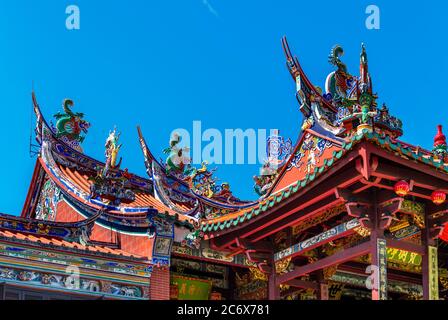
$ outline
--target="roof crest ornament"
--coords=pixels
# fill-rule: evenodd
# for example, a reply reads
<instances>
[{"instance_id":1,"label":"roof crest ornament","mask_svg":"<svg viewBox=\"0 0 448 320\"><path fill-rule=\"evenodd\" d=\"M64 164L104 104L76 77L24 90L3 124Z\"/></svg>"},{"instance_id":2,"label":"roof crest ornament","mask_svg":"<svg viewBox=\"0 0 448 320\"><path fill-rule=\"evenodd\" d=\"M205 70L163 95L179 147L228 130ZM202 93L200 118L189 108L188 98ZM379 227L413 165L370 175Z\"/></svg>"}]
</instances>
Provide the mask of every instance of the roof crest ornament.
<instances>
[{"instance_id":1,"label":"roof crest ornament","mask_svg":"<svg viewBox=\"0 0 448 320\"><path fill-rule=\"evenodd\" d=\"M57 138L64 142L72 148L80 152L83 152L82 148L80 145L85 139L85 135L90 127L90 123L84 120L84 113L74 113L72 110L74 104L73 100L69 99L64 99L62 106L64 112L59 112L53 116L57 121L55 126L53 129Z\"/></svg>"}]
</instances>

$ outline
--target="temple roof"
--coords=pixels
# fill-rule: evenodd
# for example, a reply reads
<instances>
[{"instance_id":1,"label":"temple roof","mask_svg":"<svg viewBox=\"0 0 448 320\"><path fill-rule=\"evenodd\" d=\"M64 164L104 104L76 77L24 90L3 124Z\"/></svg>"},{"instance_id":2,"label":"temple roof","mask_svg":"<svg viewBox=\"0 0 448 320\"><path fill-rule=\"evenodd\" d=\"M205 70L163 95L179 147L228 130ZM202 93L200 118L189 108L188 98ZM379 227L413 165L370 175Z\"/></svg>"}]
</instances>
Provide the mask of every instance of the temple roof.
<instances>
[{"instance_id":1,"label":"temple roof","mask_svg":"<svg viewBox=\"0 0 448 320\"><path fill-rule=\"evenodd\" d=\"M333 152L332 157L325 160L321 166L316 167L314 173L310 175L306 175L304 179L298 181L262 200L251 208L239 211L232 214L203 222L202 227L203 232L212 234L216 232L221 232L228 229L237 228L257 217L273 210L284 201L305 188L311 183L319 178L319 176L335 165L339 161L358 144L363 141L373 144L397 156L412 161L417 161L431 167L435 170L448 174L448 162L444 162L432 153L419 147L413 146L398 140L394 140L387 136L383 137L376 133L365 131L351 137L350 141L343 144L341 149L337 152ZM448 188L444 191L448 192Z\"/></svg>"},{"instance_id":2,"label":"temple roof","mask_svg":"<svg viewBox=\"0 0 448 320\"><path fill-rule=\"evenodd\" d=\"M39 163L48 175L58 186L75 200L96 210L106 209L107 213L129 217L145 217L147 213L156 211L160 214L166 214L176 218L180 223L185 222L190 225L194 222L194 218L179 214L155 198L153 191L153 182L149 179L140 177L125 170L117 169L110 170L110 176L114 179L122 179L125 175L128 188L135 195L126 202L115 204L98 196L92 196L92 187L98 173L105 169L106 163L96 160L85 155L79 147L75 148L66 141L58 137L55 131L44 118L33 92L34 109L37 117L36 138L41 147Z\"/></svg>"},{"instance_id":3,"label":"temple roof","mask_svg":"<svg viewBox=\"0 0 448 320\"><path fill-rule=\"evenodd\" d=\"M199 169L183 162L179 165L173 161L173 157L182 156L184 149L177 147L182 137L174 135L170 141L170 147L165 150L168 155L165 163L156 159L148 146L140 128L138 132L148 177L143 178L121 169L117 156L121 146L118 142L119 135L114 128L106 142L106 163L85 156L80 145L90 124L83 119L84 114L72 112L73 101L66 99L64 103L64 113L59 113L55 116L58 121L55 127L48 125L33 94L34 109L37 117L36 138L41 146L39 165L67 196L74 206L78 206L90 212L90 218L98 211L104 211L98 219L122 230L139 229L141 233L150 226L148 215L159 214L189 228L197 227L209 237L222 232L237 228L264 214L270 212L289 198L310 185L342 159L361 142L372 144L400 158L424 164L439 172L448 173L448 162L446 142L440 128L433 152L397 140L403 133L401 121L390 114L388 106L378 107L369 71L366 49L363 44L360 59L360 76L352 76L341 59L343 49L339 46L334 46L328 60L337 69L328 75L325 85L325 93L320 87L313 85L304 72L297 58L293 56L285 37L282 41L288 69L296 84L296 96L305 119L298 139L293 148L290 141L277 140L285 152L280 166L273 169L270 161L279 162L268 155L268 161L263 167L262 174L254 178L256 182L255 188L260 197L257 201L243 201L233 196L228 184L218 185L214 176L205 163Z\"/></svg>"}]
</instances>

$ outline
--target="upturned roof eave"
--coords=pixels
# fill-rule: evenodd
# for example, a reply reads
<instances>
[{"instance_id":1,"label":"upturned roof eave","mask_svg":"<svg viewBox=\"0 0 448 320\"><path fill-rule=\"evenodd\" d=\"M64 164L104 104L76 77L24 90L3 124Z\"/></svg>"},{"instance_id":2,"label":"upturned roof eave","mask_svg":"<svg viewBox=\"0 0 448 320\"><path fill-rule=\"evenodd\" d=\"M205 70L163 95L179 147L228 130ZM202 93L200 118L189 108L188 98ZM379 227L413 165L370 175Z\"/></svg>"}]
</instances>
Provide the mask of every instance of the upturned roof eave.
<instances>
[{"instance_id":1,"label":"upturned roof eave","mask_svg":"<svg viewBox=\"0 0 448 320\"><path fill-rule=\"evenodd\" d=\"M412 144L402 143L407 147L403 149L400 141L391 139L387 136L382 138L376 133L362 132L364 133L354 135L349 142L344 143L341 150L333 153L333 157L324 161L324 165L315 169L315 174L313 174L311 180L309 174L302 180L296 182L260 202L257 209L253 209L250 213L246 212L236 213L228 217L221 219L210 220L203 223L201 229L209 238L226 233L229 229L236 230L248 225L246 224L254 217L259 216L260 212L265 215L277 210L279 205L286 199L290 198L292 194L296 194L298 190L302 190L312 181L319 182L319 176L329 169L349 152L355 149L353 148L362 141L373 144L389 152L393 155L399 157L396 153L398 149L406 155L411 155ZM420 152L419 156L412 157L408 161L416 160L422 165L442 173L448 176L448 164L441 164L434 160L433 156L427 159L420 157L424 154ZM429 156L429 152L425 151L425 156ZM417 150L422 150L417 147L413 147ZM275 203L270 205L273 200Z\"/></svg>"}]
</instances>

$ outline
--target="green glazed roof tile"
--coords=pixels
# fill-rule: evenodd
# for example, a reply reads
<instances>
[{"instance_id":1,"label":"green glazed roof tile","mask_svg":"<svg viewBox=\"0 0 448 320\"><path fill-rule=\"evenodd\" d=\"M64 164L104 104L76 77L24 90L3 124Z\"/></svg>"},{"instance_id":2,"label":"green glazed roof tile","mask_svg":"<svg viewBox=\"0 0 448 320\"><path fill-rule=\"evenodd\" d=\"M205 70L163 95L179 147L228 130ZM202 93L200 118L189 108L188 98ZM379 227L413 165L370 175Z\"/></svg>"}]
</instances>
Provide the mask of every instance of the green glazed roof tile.
<instances>
[{"instance_id":1,"label":"green glazed roof tile","mask_svg":"<svg viewBox=\"0 0 448 320\"><path fill-rule=\"evenodd\" d=\"M281 202L281 201L283 198L283 193L280 193L276 198L277 203Z\"/></svg>"},{"instance_id":2,"label":"green glazed roof tile","mask_svg":"<svg viewBox=\"0 0 448 320\"><path fill-rule=\"evenodd\" d=\"M294 194L295 193L298 191L300 185L298 184L296 184L293 188L292 190Z\"/></svg>"}]
</instances>

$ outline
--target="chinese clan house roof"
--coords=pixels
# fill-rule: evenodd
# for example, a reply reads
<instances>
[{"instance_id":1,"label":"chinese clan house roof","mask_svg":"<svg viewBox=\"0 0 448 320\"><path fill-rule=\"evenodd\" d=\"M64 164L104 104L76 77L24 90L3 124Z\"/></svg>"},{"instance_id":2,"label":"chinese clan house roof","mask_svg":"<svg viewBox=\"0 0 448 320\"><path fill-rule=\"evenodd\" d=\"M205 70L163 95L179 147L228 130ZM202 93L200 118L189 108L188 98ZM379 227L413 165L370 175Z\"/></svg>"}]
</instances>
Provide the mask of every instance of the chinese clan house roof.
<instances>
[{"instance_id":1,"label":"chinese clan house roof","mask_svg":"<svg viewBox=\"0 0 448 320\"><path fill-rule=\"evenodd\" d=\"M148 178L139 177L122 168L122 160L119 154L121 146L119 142L120 134L116 129L110 132L105 144L105 163L84 155L82 144L91 125L82 113L74 111L75 105L73 100L67 99L63 101L63 111L55 115L56 125L47 125L33 92L34 109L37 116L36 138L41 147L40 162L46 173L72 201L94 212L104 210L109 219L117 224L143 228L148 225L148 216L156 213L170 217L179 224L193 229L195 236L189 236L196 246L203 235L237 227L268 211L299 190L304 188L341 159L361 141L366 141L390 152L424 164L444 172L448 170L447 144L440 125L434 141L434 150L428 151L397 140L403 135L403 123L391 114L387 105L378 106L378 97L373 88L373 83L369 70L366 45L361 46L359 75L353 75L343 61L344 50L338 44L331 49L328 61L335 69L327 77L323 89L313 84L304 72L297 57L293 56L285 37L282 42L287 62L287 67L296 85L296 96L301 111L305 118L299 138L294 147L291 141L278 136L270 137L270 144L276 145L277 154L271 158L270 154L259 175L254 177L255 190L260 197L257 201L242 201L232 194L230 184L225 182L218 183L213 170L205 163L198 167L191 165L181 144L182 136L174 134L170 139L165 161L156 159L148 146L139 127L138 132ZM295 170L302 165L307 168L299 176ZM173 157L181 157L183 161L179 162Z\"/></svg>"},{"instance_id":2,"label":"chinese clan house roof","mask_svg":"<svg viewBox=\"0 0 448 320\"><path fill-rule=\"evenodd\" d=\"M296 97L305 119L297 142L293 149L284 142L279 142L279 148L288 150L287 160L272 170L269 162L263 166L261 175L254 177L256 191L261 196L259 200L248 207L224 216L202 221L201 230L207 239L214 238L245 226L271 212L298 193L304 191L323 174L338 163L360 143L366 142L408 161L422 164L435 171L448 175L448 152L446 138L439 124L432 151L398 140L403 134L403 125L401 120L391 114L387 105L378 106L378 97L373 88L373 83L369 70L366 46L362 43L359 66L360 74L356 76L352 75L342 60L344 50L339 44L332 48L328 61L335 69L326 78L324 90L312 83L304 72L297 57L293 56L286 38L282 38L282 43L287 62L287 67L296 85ZM315 157L310 157L310 151L313 147L322 157L310 167ZM442 239L448 240L448 231L447 227L440 234ZM301 176L290 168L304 168ZM313 145L307 145L307 141L313 141ZM324 150L329 145L328 152Z\"/></svg>"},{"instance_id":3,"label":"chinese clan house roof","mask_svg":"<svg viewBox=\"0 0 448 320\"><path fill-rule=\"evenodd\" d=\"M116 128L110 132L105 144L105 163L83 154L82 143L85 139L91 124L84 119L85 114L73 111L74 103L71 99L65 99L63 103L63 111L55 114L56 124L48 124L42 113L34 92L33 99L34 110L37 117L36 134L36 139L40 146L40 152L39 161L49 177L51 177L60 189L75 202L93 210L105 210L106 214L113 214L118 221L120 216L133 219L132 224L144 224L148 214L156 213L169 216L182 224L191 226L196 222L194 218L179 214L165 205L155 197L153 190L153 181L130 173L128 169L121 169L122 160L119 154L121 146L119 142L120 134Z\"/></svg>"}]
</instances>

